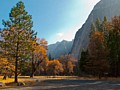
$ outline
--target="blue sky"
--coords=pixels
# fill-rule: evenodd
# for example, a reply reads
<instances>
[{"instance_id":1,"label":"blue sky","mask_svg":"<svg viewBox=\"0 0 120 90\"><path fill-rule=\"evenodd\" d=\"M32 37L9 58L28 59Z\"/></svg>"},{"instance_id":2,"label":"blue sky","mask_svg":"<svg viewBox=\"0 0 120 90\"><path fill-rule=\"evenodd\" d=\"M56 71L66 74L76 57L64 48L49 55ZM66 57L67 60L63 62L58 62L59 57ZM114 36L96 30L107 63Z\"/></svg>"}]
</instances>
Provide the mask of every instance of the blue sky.
<instances>
[{"instance_id":1,"label":"blue sky","mask_svg":"<svg viewBox=\"0 0 120 90\"><path fill-rule=\"evenodd\" d=\"M26 9L30 15L32 15L33 20L32 18L34 24L33 29L34 30L38 32L38 35L36 35L40 38L45 38L48 42L48 44L50 44L54 43L58 41L67 40L69 41L73 39L77 30L79 29L86 20L89 14L93 8L96 3L101 0L21 0L24 2ZM19 0L0 0L0 25L1 29L3 27L2 23L2 19L7 20L9 19L9 13L11 9Z\"/></svg>"}]
</instances>

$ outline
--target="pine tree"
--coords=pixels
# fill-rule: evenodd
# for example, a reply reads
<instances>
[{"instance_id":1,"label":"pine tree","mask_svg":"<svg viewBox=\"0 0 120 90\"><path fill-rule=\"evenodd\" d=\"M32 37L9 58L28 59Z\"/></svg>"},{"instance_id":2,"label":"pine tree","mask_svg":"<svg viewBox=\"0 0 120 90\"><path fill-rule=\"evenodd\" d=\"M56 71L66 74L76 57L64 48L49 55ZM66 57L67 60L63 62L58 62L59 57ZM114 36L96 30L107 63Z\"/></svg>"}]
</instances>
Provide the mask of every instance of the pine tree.
<instances>
[{"instance_id":1,"label":"pine tree","mask_svg":"<svg viewBox=\"0 0 120 90\"><path fill-rule=\"evenodd\" d=\"M95 24L97 31L102 31L101 26L101 21L98 17L95 23Z\"/></svg>"},{"instance_id":2,"label":"pine tree","mask_svg":"<svg viewBox=\"0 0 120 90\"><path fill-rule=\"evenodd\" d=\"M25 7L23 2L21 1L19 2L12 8L10 13L9 15L9 19L10 20L6 21L3 20L4 29L1 31L1 35L3 38L3 40L1 42L1 47L4 55L9 57L13 58L13 59L15 63L15 81L17 84L18 80L18 69L20 65L19 65L20 63L19 62L27 59L30 58L29 49L31 48L30 44L31 38L32 40L35 34L33 30L32 29L33 24L32 20L32 16L28 14L29 13L25 11Z\"/></svg>"},{"instance_id":3,"label":"pine tree","mask_svg":"<svg viewBox=\"0 0 120 90\"><path fill-rule=\"evenodd\" d=\"M49 54L49 60L52 60L51 54Z\"/></svg>"},{"instance_id":4,"label":"pine tree","mask_svg":"<svg viewBox=\"0 0 120 90\"><path fill-rule=\"evenodd\" d=\"M107 41L108 35L108 29L109 23L107 17L105 16L103 21L101 25L102 26L101 29L103 30L100 30L104 33L104 37L105 41Z\"/></svg>"},{"instance_id":5,"label":"pine tree","mask_svg":"<svg viewBox=\"0 0 120 90\"><path fill-rule=\"evenodd\" d=\"M97 31L96 26L93 22L91 26L91 31L90 35L96 31Z\"/></svg>"},{"instance_id":6,"label":"pine tree","mask_svg":"<svg viewBox=\"0 0 120 90\"><path fill-rule=\"evenodd\" d=\"M107 43L109 51L109 58L111 69L111 74L112 74L117 77L119 74L120 76L120 66L119 68L120 62L120 17L116 17L116 16L112 18L112 21L110 26L111 26L113 27L109 28L109 34L107 40L108 40Z\"/></svg>"},{"instance_id":7,"label":"pine tree","mask_svg":"<svg viewBox=\"0 0 120 90\"><path fill-rule=\"evenodd\" d=\"M87 51L83 50L81 53L81 57L78 63L79 67L79 72L81 73L85 72L85 67L88 60L88 49Z\"/></svg>"}]
</instances>

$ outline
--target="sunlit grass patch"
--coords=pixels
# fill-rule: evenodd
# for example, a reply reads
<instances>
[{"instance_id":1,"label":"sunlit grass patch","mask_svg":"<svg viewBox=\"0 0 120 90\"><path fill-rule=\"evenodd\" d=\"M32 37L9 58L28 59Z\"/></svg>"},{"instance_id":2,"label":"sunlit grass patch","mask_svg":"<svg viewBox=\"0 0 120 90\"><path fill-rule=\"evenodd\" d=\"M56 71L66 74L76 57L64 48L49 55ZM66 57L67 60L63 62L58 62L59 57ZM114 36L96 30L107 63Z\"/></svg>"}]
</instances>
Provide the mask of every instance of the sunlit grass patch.
<instances>
[{"instance_id":1,"label":"sunlit grass patch","mask_svg":"<svg viewBox=\"0 0 120 90\"><path fill-rule=\"evenodd\" d=\"M3 80L3 76L0 76L0 82L5 83L13 83L14 81L14 77L10 78L6 78L6 80ZM21 76L19 77L18 78L18 82L22 82L29 81L30 82L32 80L29 80L29 76Z\"/></svg>"},{"instance_id":2,"label":"sunlit grass patch","mask_svg":"<svg viewBox=\"0 0 120 90\"><path fill-rule=\"evenodd\" d=\"M26 84L23 86L17 86L17 83L14 83L14 77L10 78L8 78L5 80L3 80L3 76L0 76L0 82L5 83L6 86L2 87L0 87L0 89L12 88L17 87L22 87L27 86L25 87L33 85L36 83L36 80L29 79L31 78L28 76L22 76L18 77L18 82L22 82Z\"/></svg>"},{"instance_id":3,"label":"sunlit grass patch","mask_svg":"<svg viewBox=\"0 0 120 90\"><path fill-rule=\"evenodd\" d=\"M8 78L5 80L3 80L3 76L0 76L0 82L5 83L15 82L14 81L14 79L12 78Z\"/></svg>"}]
</instances>

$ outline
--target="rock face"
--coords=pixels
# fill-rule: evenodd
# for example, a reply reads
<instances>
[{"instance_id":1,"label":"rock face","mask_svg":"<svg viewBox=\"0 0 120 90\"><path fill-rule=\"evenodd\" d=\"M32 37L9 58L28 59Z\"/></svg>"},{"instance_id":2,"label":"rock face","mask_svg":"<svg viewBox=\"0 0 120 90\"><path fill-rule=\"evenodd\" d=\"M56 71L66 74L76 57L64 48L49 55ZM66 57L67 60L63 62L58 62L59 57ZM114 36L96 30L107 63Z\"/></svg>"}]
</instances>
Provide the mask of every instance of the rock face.
<instances>
[{"instance_id":1,"label":"rock face","mask_svg":"<svg viewBox=\"0 0 120 90\"><path fill-rule=\"evenodd\" d=\"M89 42L89 37L91 24L95 21L96 21L97 18L100 18L102 21L105 15L108 19L109 21L112 17L116 16L119 16L120 14L120 0L101 0L101 1L97 3L94 7L94 8L90 14L84 25L83 25L81 29L78 30L75 36L75 37L72 48L72 52L71 52L76 59L79 59L80 58L80 54L82 50L83 49L87 49Z\"/></svg>"},{"instance_id":2,"label":"rock face","mask_svg":"<svg viewBox=\"0 0 120 90\"><path fill-rule=\"evenodd\" d=\"M48 56L51 55L51 58L58 58L63 55L69 54L71 52L72 44L73 46L73 41L67 41L63 40L63 41L55 43L56 44L52 44L48 46L48 53L47 51Z\"/></svg>"}]
</instances>

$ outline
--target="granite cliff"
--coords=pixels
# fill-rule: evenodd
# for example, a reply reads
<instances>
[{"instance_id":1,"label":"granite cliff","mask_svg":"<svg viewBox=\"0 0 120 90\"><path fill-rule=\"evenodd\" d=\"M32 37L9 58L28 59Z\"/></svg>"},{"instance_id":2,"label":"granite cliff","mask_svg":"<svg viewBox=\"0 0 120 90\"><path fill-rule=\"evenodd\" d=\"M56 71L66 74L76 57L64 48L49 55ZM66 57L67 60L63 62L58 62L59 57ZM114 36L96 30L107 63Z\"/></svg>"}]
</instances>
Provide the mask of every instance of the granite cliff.
<instances>
[{"instance_id":1,"label":"granite cliff","mask_svg":"<svg viewBox=\"0 0 120 90\"><path fill-rule=\"evenodd\" d=\"M117 16L119 16L120 14L120 0L101 0L101 1L97 3L94 7L92 11L88 17L88 18L81 28L77 31L75 37L72 48L72 52L71 52L73 56L77 59L81 58L80 57L80 54L82 50L83 49L87 49L89 42L89 37L91 24L98 18L100 18L102 21L105 15L108 19L109 21L112 17Z\"/></svg>"}]
</instances>

